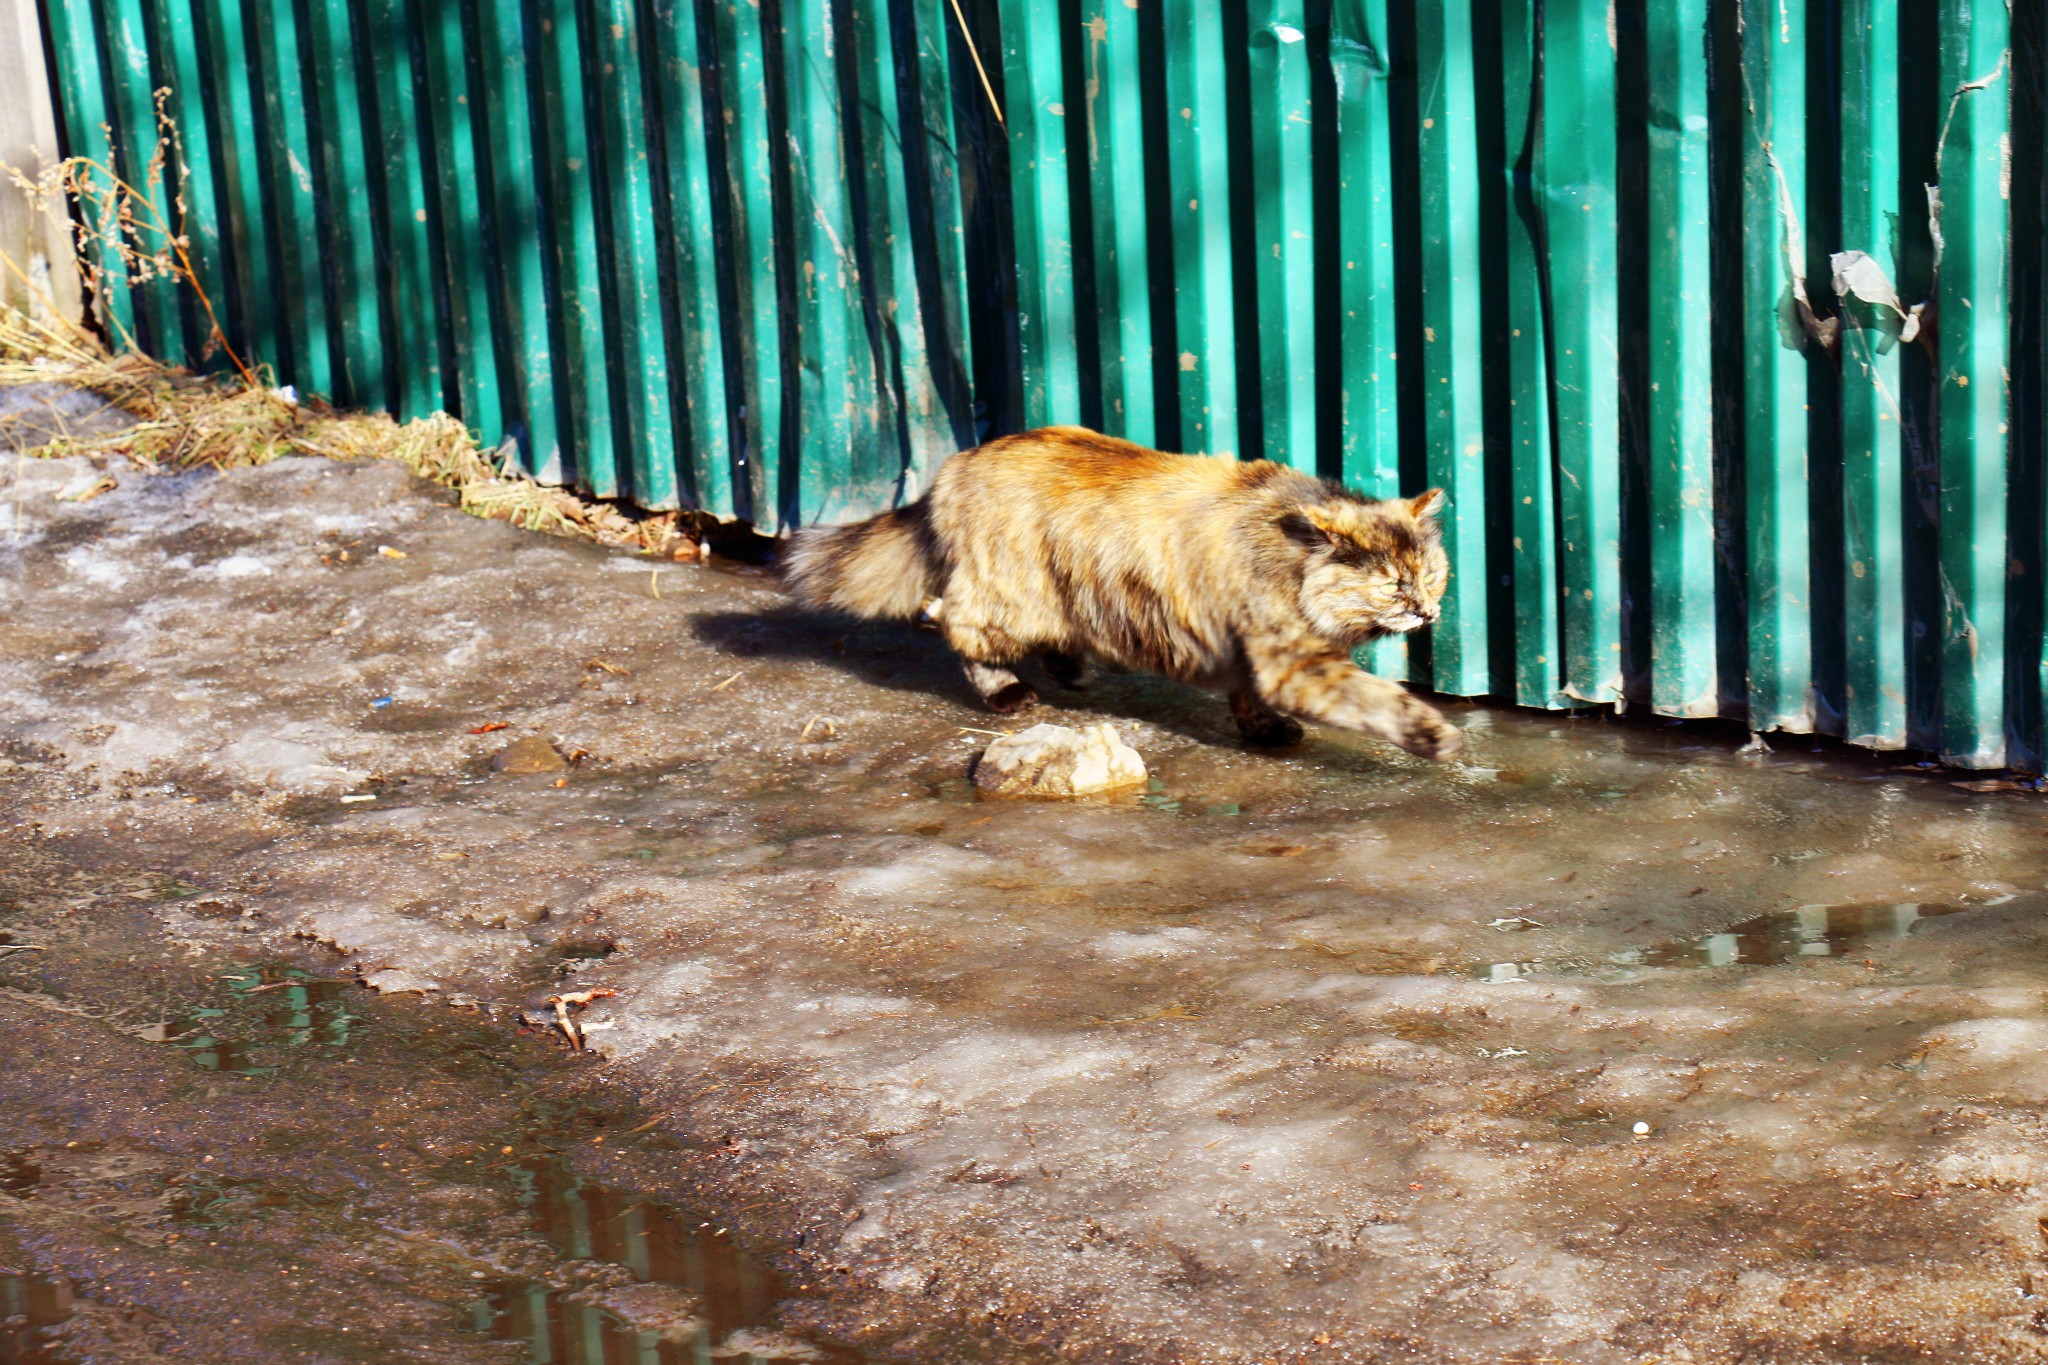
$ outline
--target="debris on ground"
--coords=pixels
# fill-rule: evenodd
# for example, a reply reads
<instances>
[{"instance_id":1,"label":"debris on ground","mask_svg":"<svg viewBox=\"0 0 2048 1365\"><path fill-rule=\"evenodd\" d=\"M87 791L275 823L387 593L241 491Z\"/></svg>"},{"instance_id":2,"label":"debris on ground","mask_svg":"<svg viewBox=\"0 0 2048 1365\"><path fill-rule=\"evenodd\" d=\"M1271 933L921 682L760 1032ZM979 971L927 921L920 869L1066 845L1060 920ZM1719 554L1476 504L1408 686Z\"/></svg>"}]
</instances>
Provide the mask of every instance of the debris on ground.
<instances>
[{"instance_id":1,"label":"debris on ground","mask_svg":"<svg viewBox=\"0 0 2048 1365\"><path fill-rule=\"evenodd\" d=\"M503 748L490 762L493 770L506 775L531 775L564 771L570 766L569 760L549 741L539 736L530 736L515 741Z\"/></svg>"},{"instance_id":2,"label":"debris on ground","mask_svg":"<svg viewBox=\"0 0 2048 1365\"><path fill-rule=\"evenodd\" d=\"M596 999L612 997L618 993L610 988L595 988L548 996L547 1001L553 1008L556 1024L575 1050L582 1051L586 1044L585 1033L599 1026L580 1027L571 1013L571 1008L583 1008Z\"/></svg>"},{"instance_id":3,"label":"debris on ground","mask_svg":"<svg viewBox=\"0 0 2048 1365\"><path fill-rule=\"evenodd\" d=\"M1004 796L1076 797L1117 790L1147 782L1148 772L1138 751L1124 744L1113 727L1105 723L1079 729L1045 723L993 741L983 753L973 772L974 785L986 794Z\"/></svg>"},{"instance_id":4,"label":"debris on ground","mask_svg":"<svg viewBox=\"0 0 2048 1365\"><path fill-rule=\"evenodd\" d=\"M627 1323L634 1332L653 1334L662 1343L687 1343L705 1328L708 1318L703 1297L674 1285L657 1282L634 1282L610 1286L580 1288L563 1295L567 1301L596 1307Z\"/></svg>"},{"instance_id":5,"label":"debris on ground","mask_svg":"<svg viewBox=\"0 0 2048 1365\"><path fill-rule=\"evenodd\" d=\"M365 974L362 979L366 985L383 995L414 994L431 995L441 991L442 985L438 980L400 967L385 967Z\"/></svg>"},{"instance_id":6,"label":"debris on ground","mask_svg":"<svg viewBox=\"0 0 2048 1365\"><path fill-rule=\"evenodd\" d=\"M822 1359L822 1354L815 1346L783 1333L750 1328L733 1331L709 1354L715 1359L729 1359L743 1357L766 1361L816 1361Z\"/></svg>"},{"instance_id":7,"label":"debris on ground","mask_svg":"<svg viewBox=\"0 0 2048 1365\"><path fill-rule=\"evenodd\" d=\"M87 472L69 481L55 495L57 501L83 503L113 490L119 485L112 476Z\"/></svg>"}]
</instances>

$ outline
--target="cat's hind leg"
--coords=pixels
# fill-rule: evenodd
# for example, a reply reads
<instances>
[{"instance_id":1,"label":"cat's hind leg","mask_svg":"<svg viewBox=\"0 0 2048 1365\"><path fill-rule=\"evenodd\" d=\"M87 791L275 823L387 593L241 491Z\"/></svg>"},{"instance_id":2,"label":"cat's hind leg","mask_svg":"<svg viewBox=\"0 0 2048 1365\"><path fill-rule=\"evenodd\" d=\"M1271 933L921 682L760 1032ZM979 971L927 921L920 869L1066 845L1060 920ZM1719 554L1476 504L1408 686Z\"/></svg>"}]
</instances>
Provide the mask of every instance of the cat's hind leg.
<instances>
[{"instance_id":1,"label":"cat's hind leg","mask_svg":"<svg viewBox=\"0 0 2048 1365\"><path fill-rule=\"evenodd\" d=\"M1230 695L1231 710L1245 744L1261 747L1283 747L1299 743L1304 735L1303 727L1293 719L1276 713L1261 704L1255 691L1249 685L1233 689Z\"/></svg>"},{"instance_id":2,"label":"cat's hind leg","mask_svg":"<svg viewBox=\"0 0 2048 1365\"><path fill-rule=\"evenodd\" d=\"M1459 752L1462 735L1435 708L1415 697L1398 684L1366 672L1342 654L1302 653L1283 648L1269 651L1248 651L1248 660L1259 701L1276 711L1333 726L1366 732L1388 740L1421 757L1442 760Z\"/></svg>"},{"instance_id":3,"label":"cat's hind leg","mask_svg":"<svg viewBox=\"0 0 2048 1365\"><path fill-rule=\"evenodd\" d=\"M1045 651L1040 656L1040 661L1053 682L1061 688L1072 691L1086 690L1092 680L1092 671L1086 658L1059 651Z\"/></svg>"},{"instance_id":4,"label":"cat's hind leg","mask_svg":"<svg viewBox=\"0 0 2048 1365\"><path fill-rule=\"evenodd\" d=\"M999 714L1016 714L1036 704L1039 698L1035 690L1016 675L1011 665L1028 653L993 633L959 620L948 620L944 624L949 643L962 659L967 678L988 707Z\"/></svg>"},{"instance_id":5,"label":"cat's hind leg","mask_svg":"<svg viewBox=\"0 0 2048 1365\"><path fill-rule=\"evenodd\" d=\"M968 659L963 662L967 677L990 710L1000 714L1016 714L1036 705L1039 699L1035 690L1007 667Z\"/></svg>"}]
</instances>

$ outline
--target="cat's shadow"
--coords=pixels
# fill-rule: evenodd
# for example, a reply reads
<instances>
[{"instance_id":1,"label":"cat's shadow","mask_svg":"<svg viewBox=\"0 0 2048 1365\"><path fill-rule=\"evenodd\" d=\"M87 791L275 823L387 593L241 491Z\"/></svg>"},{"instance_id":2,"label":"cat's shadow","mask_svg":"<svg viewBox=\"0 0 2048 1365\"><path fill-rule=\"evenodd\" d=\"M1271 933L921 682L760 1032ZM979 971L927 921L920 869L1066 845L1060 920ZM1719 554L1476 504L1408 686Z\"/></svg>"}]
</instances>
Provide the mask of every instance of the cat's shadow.
<instances>
[{"instance_id":1,"label":"cat's shadow","mask_svg":"<svg viewBox=\"0 0 2048 1365\"><path fill-rule=\"evenodd\" d=\"M1066 719L1142 721L1207 744L1238 746L1241 742L1223 697L1152 675L1099 672L1085 691L1069 691L1054 684L1034 660L1017 670L1039 693L1040 705L1013 717L988 712L966 681L959 660L936 632L904 623L859 621L782 606L759 612L711 612L691 617L689 629L698 642L733 657L819 662L866 683L893 691L922 693L959 711L962 724L990 727Z\"/></svg>"}]
</instances>

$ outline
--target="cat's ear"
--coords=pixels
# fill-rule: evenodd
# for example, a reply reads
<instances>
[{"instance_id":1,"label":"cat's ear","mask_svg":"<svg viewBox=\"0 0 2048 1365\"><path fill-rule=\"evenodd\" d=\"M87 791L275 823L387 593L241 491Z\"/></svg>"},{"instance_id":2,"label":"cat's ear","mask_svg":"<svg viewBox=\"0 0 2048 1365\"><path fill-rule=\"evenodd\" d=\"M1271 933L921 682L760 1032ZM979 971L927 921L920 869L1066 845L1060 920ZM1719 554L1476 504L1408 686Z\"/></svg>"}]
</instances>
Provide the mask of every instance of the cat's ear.
<instances>
[{"instance_id":1,"label":"cat's ear","mask_svg":"<svg viewBox=\"0 0 2048 1365\"><path fill-rule=\"evenodd\" d=\"M1277 525L1286 537L1306 549L1313 550L1325 549L1340 541L1341 534L1334 519L1327 510L1312 504L1300 504L1288 510L1278 518Z\"/></svg>"},{"instance_id":2,"label":"cat's ear","mask_svg":"<svg viewBox=\"0 0 2048 1365\"><path fill-rule=\"evenodd\" d=\"M1306 522L1326 539L1333 540L1341 538L1345 533L1341 528L1337 520L1327 508L1313 504L1305 504L1299 510Z\"/></svg>"},{"instance_id":3,"label":"cat's ear","mask_svg":"<svg viewBox=\"0 0 2048 1365\"><path fill-rule=\"evenodd\" d=\"M1432 488L1410 500L1409 511L1416 520L1420 521L1432 519L1441 509L1445 501L1445 492L1439 488Z\"/></svg>"}]
</instances>

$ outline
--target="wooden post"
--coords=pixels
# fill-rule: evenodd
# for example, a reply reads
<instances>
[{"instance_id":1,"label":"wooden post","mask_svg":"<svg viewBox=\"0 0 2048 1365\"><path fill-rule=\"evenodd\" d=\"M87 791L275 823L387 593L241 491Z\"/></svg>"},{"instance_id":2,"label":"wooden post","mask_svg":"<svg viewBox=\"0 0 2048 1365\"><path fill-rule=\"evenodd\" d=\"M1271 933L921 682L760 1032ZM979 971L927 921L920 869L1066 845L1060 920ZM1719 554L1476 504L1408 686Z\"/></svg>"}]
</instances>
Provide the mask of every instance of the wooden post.
<instances>
[{"instance_id":1,"label":"wooden post","mask_svg":"<svg viewBox=\"0 0 2048 1365\"><path fill-rule=\"evenodd\" d=\"M48 79L36 0L0 0L0 89L19 92L19 97L0 100L0 163L33 178L59 159L55 113ZM55 312L74 321L81 316L79 280L60 201L53 202L48 213L35 213L28 198L6 178L0 181L0 251L29 278L27 284L7 266L0 265L0 303L24 308L40 318Z\"/></svg>"}]
</instances>

